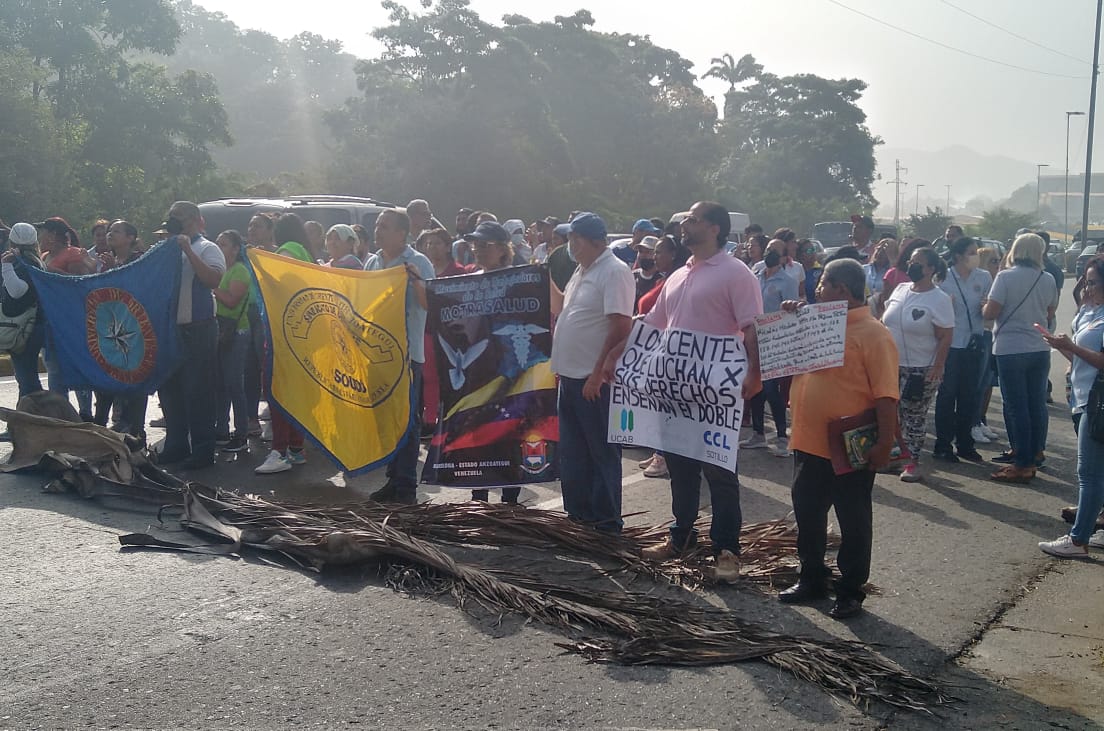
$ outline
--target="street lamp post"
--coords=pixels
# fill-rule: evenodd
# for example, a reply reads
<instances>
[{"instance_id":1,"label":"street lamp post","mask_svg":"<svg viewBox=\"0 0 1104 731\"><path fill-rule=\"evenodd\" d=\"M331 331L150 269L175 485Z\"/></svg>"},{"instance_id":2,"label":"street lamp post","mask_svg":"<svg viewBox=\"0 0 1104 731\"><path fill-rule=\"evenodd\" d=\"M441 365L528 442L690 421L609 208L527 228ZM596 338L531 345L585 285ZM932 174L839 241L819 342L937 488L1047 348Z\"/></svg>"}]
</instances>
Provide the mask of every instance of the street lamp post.
<instances>
[{"instance_id":1,"label":"street lamp post","mask_svg":"<svg viewBox=\"0 0 1104 731\"><path fill-rule=\"evenodd\" d=\"M1066 146L1065 190L1064 201L1064 224L1065 244L1069 246L1070 240L1070 236L1068 214L1069 178L1069 148L1070 126L1070 118L1073 116L1082 116L1085 112L1075 111L1067 111Z\"/></svg>"},{"instance_id":2,"label":"street lamp post","mask_svg":"<svg viewBox=\"0 0 1104 731\"><path fill-rule=\"evenodd\" d=\"M1049 167L1049 164L1036 164L1037 170L1037 184L1036 191L1037 195L1036 215L1037 219L1041 214L1041 170L1045 167Z\"/></svg>"},{"instance_id":3,"label":"street lamp post","mask_svg":"<svg viewBox=\"0 0 1104 731\"><path fill-rule=\"evenodd\" d=\"M950 211L950 198L951 184L945 184L946 192L946 208L943 214L949 217L951 216Z\"/></svg>"},{"instance_id":4,"label":"street lamp post","mask_svg":"<svg viewBox=\"0 0 1104 731\"><path fill-rule=\"evenodd\" d=\"M918 216L919 196L920 192L920 188L924 187L924 184L916 184L916 202L915 206L914 215Z\"/></svg>"}]
</instances>

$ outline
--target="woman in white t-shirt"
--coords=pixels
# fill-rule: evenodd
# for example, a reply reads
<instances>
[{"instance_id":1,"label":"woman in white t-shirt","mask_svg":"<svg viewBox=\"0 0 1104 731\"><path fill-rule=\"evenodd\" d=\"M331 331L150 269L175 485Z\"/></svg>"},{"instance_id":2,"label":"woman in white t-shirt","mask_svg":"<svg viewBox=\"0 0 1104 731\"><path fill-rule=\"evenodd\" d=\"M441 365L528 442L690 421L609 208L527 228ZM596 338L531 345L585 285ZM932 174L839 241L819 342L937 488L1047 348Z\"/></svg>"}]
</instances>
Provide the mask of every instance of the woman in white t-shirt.
<instances>
[{"instance_id":1,"label":"woman in white t-shirt","mask_svg":"<svg viewBox=\"0 0 1104 731\"><path fill-rule=\"evenodd\" d=\"M925 424L928 407L940 385L953 334L955 320L953 304L949 296L934 284L947 275L947 265L931 247L920 247L913 252L908 263L909 283L900 284L887 299L882 321L892 333L898 350L900 387L899 414L900 426L909 455L909 461L902 470L901 481L916 482L920 480L919 459L926 431Z\"/></svg>"}]
</instances>

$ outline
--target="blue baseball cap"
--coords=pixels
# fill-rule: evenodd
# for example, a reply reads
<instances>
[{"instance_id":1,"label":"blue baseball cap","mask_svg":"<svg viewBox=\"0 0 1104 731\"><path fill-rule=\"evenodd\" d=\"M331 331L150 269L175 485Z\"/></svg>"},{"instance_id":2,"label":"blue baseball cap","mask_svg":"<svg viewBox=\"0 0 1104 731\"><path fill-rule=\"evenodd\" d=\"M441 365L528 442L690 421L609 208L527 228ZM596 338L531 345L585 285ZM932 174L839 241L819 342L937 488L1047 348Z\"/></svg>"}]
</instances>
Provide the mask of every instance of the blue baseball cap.
<instances>
[{"instance_id":1,"label":"blue baseball cap","mask_svg":"<svg viewBox=\"0 0 1104 731\"><path fill-rule=\"evenodd\" d=\"M642 230L650 234L657 235L662 234L662 231L655 226L649 219L639 219L633 224L632 231L634 232Z\"/></svg>"},{"instance_id":2,"label":"blue baseball cap","mask_svg":"<svg viewBox=\"0 0 1104 731\"><path fill-rule=\"evenodd\" d=\"M607 236L607 229L603 219L596 214L591 212L581 212L570 223L570 232L591 240L605 240Z\"/></svg>"}]
</instances>

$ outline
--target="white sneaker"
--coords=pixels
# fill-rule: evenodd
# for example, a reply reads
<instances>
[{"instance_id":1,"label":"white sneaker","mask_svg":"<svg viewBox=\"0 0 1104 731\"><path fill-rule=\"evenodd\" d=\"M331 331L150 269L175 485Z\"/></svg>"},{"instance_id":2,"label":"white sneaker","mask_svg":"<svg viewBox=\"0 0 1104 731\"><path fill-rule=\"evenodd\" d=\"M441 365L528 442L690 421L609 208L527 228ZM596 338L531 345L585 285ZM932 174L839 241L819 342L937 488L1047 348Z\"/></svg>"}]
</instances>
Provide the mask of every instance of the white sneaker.
<instances>
[{"instance_id":1,"label":"white sneaker","mask_svg":"<svg viewBox=\"0 0 1104 731\"><path fill-rule=\"evenodd\" d=\"M265 421L262 426L260 438L262 441L271 442L273 437L271 421Z\"/></svg>"},{"instance_id":2,"label":"white sneaker","mask_svg":"<svg viewBox=\"0 0 1104 731\"><path fill-rule=\"evenodd\" d=\"M1085 545L1076 545L1068 534L1052 541L1039 542L1038 545L1043 552L1055 557L1066 558L1087 557L1089 548Z\"/></svg>"},{"instance_id":3,"label":"white sneaker","mask_svg":"<svg viewBox=\"0 0 1104 731\"><path fill-rule=\"evenodd\" d=\"M986 444L991 443L991 440L986 433L982 425L976 425L971 430L971 435L975 443L982 444Z\"/></svg>"},{"instance_id":4,"label":"white sneaker","mask_svg":"<svg viewBox=\"0 0 1104 731\"><path fill-rule=\"evenodd\" d=\"M779 458L784 458L792 456L792 452L788 446L788 438L777 438L775 443L770 449L770 453Z\"/></svg>"},{"instance_id":5,"label":"white sneaker","mask_svg":"<svg viewBox=\"0 0 1104 731\"><path fill-rule=\"evenodd\" d=\"M643 473L646 477L655 478L666 478L670 476L664 456L656 454L654 458L649 466L645 469Z\"/></svg>"},{"instance_id":6,"label":"white sneaker","mask_svg":"<svg viewBox=\"0 0 1104 731\"><path fill-rule=\"evenodd\" d=\"M654 454L644 460L642 460L637 463L640 469L647 469L658 455Z\"/></svg>"},{"instance_id":7,"label":"white sneaker","mask_svg":"<svg viewBox=\"0 0 1104 731\"><path fill-rule=\"evenodd\" d=\"M271 450L264 462L253 470L258 474L272 474L292 470L292 463L280 452L276 450Z\"/></svg>"},{"instance_id":8,"label":"white sneaker","mask_svg":"<svg viewBox=\"0 0 1104 731\"><path fill-rule=\"evenodd\" d=\"M922 476L918 465L914 463L908 463L903 468L900 474L900 481L908 483L914 483L922 481Z\"/></svg>"},{"instance_id":9,"label":"white sneaker","mask_svg":"<svg viewBox=\"0 0 1104 731\"><path fill-rule=\"evenodd\" d=\"M999 433L988 425L983 423L981 426L983 431L987 437L991 440L998 440L1000 437Z\"/></svg>"},{"instance_id":10,"label":"white sneaker","mask_svg":"<svg viewBox=\"0 0 1104 731\"><path fill-rule=\"evenodd\" d=\"M264 407L260 411L258 418L261 421L265 421L270 420L270 409L268 404L266 403Z\"/></svg>"},{"instance_id":11,"label":"white sneaker","mask_svg":"<svg viewBox=\"0 0 1104 731\"><path fill-rule=\"evenodd\" d=\"M756 432L753 432L751 436L745 439L740 442L740 447L746 449L751 449L766 448L768 445L764 434Z\"/></svg>"},{"instance_id":12,"label":"white sneaker","mask_svg":"<svg viewBox=\"0 0 1104 731\"><path fill-rule=\"evenodd\" d=\"M1089 547L1100 548L1104 549L1104 529L1098 530L1093 533L1088 542Z\"/></svg>"}]
</instances>

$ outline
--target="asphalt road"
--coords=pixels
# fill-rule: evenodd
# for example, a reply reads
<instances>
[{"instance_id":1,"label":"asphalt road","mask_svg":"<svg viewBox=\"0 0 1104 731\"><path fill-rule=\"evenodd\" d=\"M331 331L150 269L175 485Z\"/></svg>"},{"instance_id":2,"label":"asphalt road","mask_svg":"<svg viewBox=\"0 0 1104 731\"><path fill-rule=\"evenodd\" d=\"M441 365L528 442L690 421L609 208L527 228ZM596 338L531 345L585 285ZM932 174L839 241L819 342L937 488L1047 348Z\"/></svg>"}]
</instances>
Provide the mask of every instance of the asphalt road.
<instances>
[{"instance_id":1,"label":"asphalt road","mask_svg":"<svg viewBox=\"0 0 1104 731\"><path fill-rule=\"evenodd\" d=\"M988 481L989 466L941 465L921 484L905 484L887 474L876 480L873 581L879 588L861 618L844 625L826 616L829 605L787 608L753 585L716 589L707 599L778 631L864 640L914 672L954 684L961 703L936 720L875 706L865 710L761 663L699 668L593 666L554 647L558 632L509 617L469 616L448 600L411 599L385 588L372 569L320 575L274 566L253 555L242 560L166 553L122 553L116 537L157 523L153 513L40 492L40 475L0 475L0 532L9 543L0 571L0 728L330 728L350 724L400 728L1041 728L1097 728L1102 718L1074 699L1055 700L1005 681L1018 657L994 651L986 668L967 661L1007 613L1016 612L1035 588L1070 566L1042 556L1035 542L1060 535L1059 509L1076 501L1073 433L1063 407L1053 406L1047 466L1031 486L1008 486ZM344 501L361 498L382 482L382 475L363 476L346 485L339 472L313 453L307 466L283 475L256 477L251 472L266 450L254 441L251 452L195 476L206 482L292 500ZM788 514L790 462L760 450L740 455L745 521L772 519ZM624 506L636 522L659 523L669 518L667 481L643 478L635 463L647 453L626 451ZM570 575L571 565L555 558L491 551L486 561L527 562L533 569ZM1100 588L1100 554L1078 565L1073 589ZM556 485L525 487L521 499L544 508L558 506ZM467 492L428 487L421 499L464 500ZM0 380L0 403L15 403L14 382ZM1055 386L1060 399L1062 363L1055 354ZM1059 321L1069 322L1073 306L1063 301ZM1050 652L1045 636L1027 652ZM990 419L1000 425L998 395ZM994 455L1002 443L980 449Z\"/></svg>"}]
</instances>

